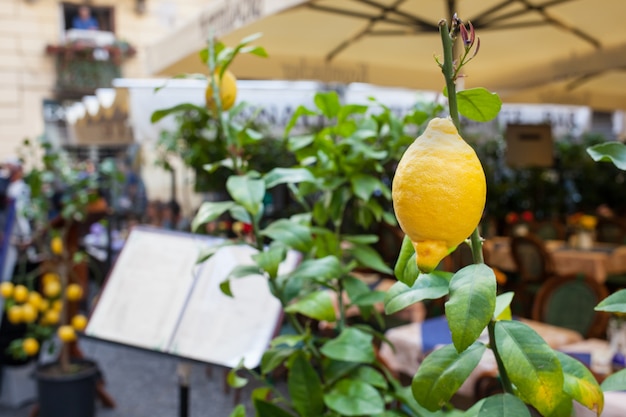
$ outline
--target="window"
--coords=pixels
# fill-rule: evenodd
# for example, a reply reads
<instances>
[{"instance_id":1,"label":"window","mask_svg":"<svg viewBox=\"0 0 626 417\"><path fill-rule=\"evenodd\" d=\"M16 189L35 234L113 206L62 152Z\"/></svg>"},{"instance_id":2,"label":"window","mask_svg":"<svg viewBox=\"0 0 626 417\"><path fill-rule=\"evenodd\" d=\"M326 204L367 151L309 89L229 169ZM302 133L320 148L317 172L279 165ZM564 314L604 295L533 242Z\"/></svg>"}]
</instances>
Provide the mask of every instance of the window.
<instances>
[{"instance_id":1,"label":"window","mask_svg":"<svg viewBox=\"0 0 626 417\"><path fill-rule=\"evenodd\" d=\"M90 9L91 15L97 22L99 30L115 32L114 17L114 7L108 7L70 3L62 3L62 14L64 30L72 29L72 23L75 17L79 16L79 9L84 6L86 6Z\"/></svg>"}]
</instances>

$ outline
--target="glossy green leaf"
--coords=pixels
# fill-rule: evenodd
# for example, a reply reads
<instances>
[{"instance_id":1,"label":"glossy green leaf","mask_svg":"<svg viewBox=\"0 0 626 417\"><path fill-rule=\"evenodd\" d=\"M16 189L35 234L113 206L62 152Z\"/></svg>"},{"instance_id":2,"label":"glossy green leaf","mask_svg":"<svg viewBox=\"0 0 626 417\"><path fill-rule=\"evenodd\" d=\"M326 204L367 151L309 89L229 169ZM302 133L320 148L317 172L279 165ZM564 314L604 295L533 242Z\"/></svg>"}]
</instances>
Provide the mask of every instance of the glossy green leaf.
<instances>
[{"instance_id":1,"label":"glossy green leaf","mask_svg":"<svg viewBox=\"0 0 626 417\"><path fill-rule=\"evenodd\" d=\"M378 303L383 303L386 297L386 293L381 291L370 291L370 292L363 294L351 299L351 304L353 304L361 307L372 306Z\"/></svg>"},{"instance_id":2,"label":"glossy green leaf","mask_svg":"<svg viewBox=\"0 0 626 417\"><path fill-rule=\"evenodd\" d=\"M374 368L370 366L361 366L353 373L352 377L362 381L377 388L385 389L389 386L385 377L381 372Z\"/></svg>"},{"instance_id":3,"label":"glossy green leaf","mask_svg":"<svg viewBox=\"0 0 626 417\"><path fill-rule=\"evenodd\" d=\"M457 92L458 109L460 114L469 119L479 122L486 122L494 119L500 111L502 103L498 95L489 91L481 87L477 87Z\"/></svg>"},{"instance_id":4,"label":"glossy green leaf","mask_svg":"<svg viewBox=\"0 0 626 417\"><path fill-rule=\"evenodd\" d=\"M259 399L254 399L254 407L256 411L256 417L294 417L292 414L286 411L282 408L270 402Z\"/></svg>"},{"instance_id":5,"label":"glossy green leaf","mask_svg":"<svg viewBox=\"0 0 626 417\"><path fill-rule=\"evenodd\" d=\"M587 152L594 161L608 161L613 163L618 168L622 170L626 170L626 144L619 142L608 142L588 147Z\"/></svg>"},{"instance_id":6,"label":"glossy green leaf","mask_svg":"<svg viewBox=\"0 0 626 417\"><path fill-rule=\"evenodd\" d=\"M595 310L601 311L626 313L626 289L622 289L615 292L610 295L603 300L596 306Z\"/></svg>"},{"instance_id":7,"label":"glossy green leaf","mask_svg":"<svg viewBox=\"0 0 626 417\"><path fill-rule=\"evenodd\" d=\"M263 47L259 46L248 46L250 47L245 47L241 49L241 53L246 53L254 55L260 57L265 58L269 57L268 53L267 52Z\"/></svg>"},{"instance_id":8,"label":"glossy green leaf","mask_svg":"<svg viewBox=\"0 0 626 417\"><path fill-rule=\"evenodd\" d=\"M361 235L346 235L342 236L343 240L350 243L367 245L376 243L379 239L377 235L371 234L365 234Z\"/></svg>"},{"instance_id":9,"label":"glossy green leaf","mask_svg":"<svg viewBox=\"0 0 626 417\"><path fill-rule=\"evenodd\" d=\"M258 265L236 265L231 271L228 276L229 279L233 279L247 277L253 275L258 275L262 273L262 272Z\"/></svg>"},{"instance_id":10,"label":"glossy green leaf","mask_svg":"<svg viewBox=\"0 0 626 417\"><path fill-rule=\"evenodd\" d=\"M287 219L279 219L269 224L266 228L261 231L261 235L269 237L297 250L301 252L308 252L311 248L313 243L310 228L299 224Z\"/></svg>"},{"instance_id":11,"label":"glossy green leaf","mask_svg":"<svg viewBox=\"0 0 626 417\"><path fill-rule=\"evenodd\" d=\"M493 315L494 319L505 319L510 320L512 319L511 314L510 305L514 296L514 292L508 292L500 294L496 297L496 302L495 309ZM500 317L505 316L507 317Z\"/></svg>"},{"instance_id":12,"label":"glossy green leaf","mask_svg":"<svg viewBox=\"0 0 626 417\"><path fill-rule=\"evenodd\" d=\"M227 376L227 382L230 387L237 388L241 388L247 385L248 381L247 379L239 376L237 374L238 369L236 368L230 370Z\"/></svg>"},{"instance_id":13,"label":"glossy green leaf","mask_svg":"<svg viewBox=\"0 0 626 417\"><path fill-rule=\"evenodd\" d=\"M454 274L449 286L449 299L445 304L445 310L452 335L452 339L457 351L461 352L476 341L491 320L495 309L497 284L493 270L485 264L473 264L463 268Z\"/></svg>"},{"instance_id":14,"label":"glossy green leaf","mask_svg":"<svg viewBox=\"0 0 626 417\"><path fill-rule=\"evenodd\" d=\"M332 322L336 320L336 313L329 292L325 291L317 291L307 295L286 307L284 311L291 313L299 313L305 316L318 320Z\"/></svg>"},{"instance_id":15,"label":"glossy green leaf","mask_svg":"<svg viewBox=\"0 0 626 417\"><path fill-rule=\"evenodd\" d=\"M370 385L360 380L343 379L335 384L328 393L324 395L324 402L329 408L344 416L362 416L379 414L384 412L385 403L377 389Z\"/></svg>"},{"instance_id":16,"label":"glossy green leaf","mask_svg":"<svg viewBox=\"0 0 626 417\"><path fill-rule=\"evenodd\" d=\"M610 375L602 382L601 387L604 392L615 391L626 391L626 369L623 369Z\"/></svg>"},{"instance_id":17,"label":"glossy green leaf","mask_svg":"<svg viewBox=\"0 0 626 417\"><path fill-rule=\"evenodd\" d=\"M151 116L151 122L155 123L159 121L165 117L173 114L187 111L191 111L206 112L206 108L190 103L183 103L166 109L162 109L154 111Z\"/></svg>"},{"instance_id":18,"label":"glossy green leaf","mask_svg":"<svg viewBox=\"0 0 626 417\"><path fill-rule=\"evenodd\" d=\"M322 346L321 351L324 355L332 359L349 362L353 362L372 363L375 358L375 354L372 342L373 336L355 328L347 327L335 339L331 339Z\"/></svg>"},{"instance_id":19,"label":"glossy green leaf","mask_svg":"<svg viewBox=\"0 0 626 417\"><path fill-rule=\"evenodd\" d=\"M397 279L408 286L412 286L415 282L419 274L419 271L417 267L415 250L409 237L406 234L403 239L400 252L394 268L394 274Z\"/></svg>"},{"instance_id":20,"label":"glossy green leaf","mask_svg":"<svg viewBox=\"0 0 626 417\"><path fill-rule=\"evenodd\" d=\"M361 265L379 272L387 274L391 274L392 270L385 262L381 256L377 251L370 247L365 245L361 245L358 244L349 249L349 251L356 259L359 263Z\"/></svg>"},{"instance_id":21,"label":"glossy green leaf","mask_svg":"<svg viewBox=\"0 0 626 417\"><path fill-rule=\"evenodd\" d=\"M271 348L265 351L262 357L261 362L261 372L265 375L271 372L275 369L280 366L296 352L299 350L292 348L283 348Z\"/></svg>"},{"instance_id":22,"label":"glossy green leaf","mask_svg":"<svg viewBox=\"0 0 626 417\"><path fill-rule=\"evenodd\" d=\"M293 406L301 417L319 417L322 413L324 409L324 404L321 381L317 373L302 351L294 356L290 364L290 368L287 383L288 391L292 401Z\"/></svg>"},{"instance_id":23,"label":"glossy green leaf","mask_svg":"<svg viewBox=\"0 0 626 417\"><path fill-rule=\"evenodd\" d=\"M589 409L595 410L599 416L604 406L604 398L602 390L596 379L589 369L580 361L562 352L556 351L557 358L560 361L564 376L564 384L563 389L565 393L578 402Z\"/></svg>"},{"instance_id":24,"label":"glossy green leaf","mask_svg":"<svg viewBox=\"0 0 626 417\"><path fill-rule=\"evenodd\" d=\"M277 277L280 264L285 260L287 253L286 248L280 244L272 244L269 248L252 256L252 259L256 262L258 266L268 274L269 278L273 279Z\"/></svg>"},{"instance_id":25,"label":"glossy green leaf","mask_svg":"<svg viewBox=\"0 0 626 417\"><path fill-rule=\"evenodd\" d=\"M522 397L544 415L551 415L562 402L564 377L560 363L555 353L537 333L525 324L517 321L500 321L495 324L495 334L497 350L501 353L503 364L511 381L517 388Z\"/></svg>"},{"instance_id":26,"label":"glossy green leaf","mask_svg":"<svg viewBox=\"0 0 626 417\"><path fill-rule=\"evenodd\" d=\"M357 174L350 179L351 184L354 194L359 198L364 201L368 201L374 192L383 188L384 187L378 178L371 175L361 174Z\"/></svg>"},{"instance_id":27,"label":"glossy green leaf","mask_svg":"<svg viewBox=\"0 0 626 417\"><path fill-rule=\"evenodd\" d=\"M222 281L219 285L220 291L225 295L230 296L228 297L233 297L232 291L231 289L230 280L227 279L227 280Z\"/></svg>"},{"instance_id":28,"label":"glossy green leaf","mask_svg":"<svg viewBox=\"0 0 626 417\"><path fill-rule=\"evenodd\" d=\"M283 334L275 337L271 340L270 345L272 347L278 347L282 345L290 347L294 347L298 345L301 345L307 336L306 332L305 334Z\"/></svg>"},{"instance_id":29,"label":"glossy green leaf","mask_svg":"<svg viewBox=\"0 0 626 417\"><path fill-rule=\"evenodd\" d=\"M264 196L265 196L265 182L260 179L254 179L246 175L236 176L234 175L229 177L226 182L226 187L233 200L245 208L253 216L258 214L261 209Z\"/></svg>"},{"instance_id":30,"label":"glossy green leaf","mask_svg":"<svg viewBox=\"0 0 626 417\"><path fill-rule=\"evenodd\" d=\"M246 415L246 410L244 405L240 404L233 409L233 410L229 416L230 417L245 417Z\"/></svg>"},{"instance_id":31,"label":"glossy green leaf","mask_svg":"<svg viewBox=\"0 0 626 417\"><path fill-rule=\"evenodd\" d=\"M193 231L197 231L201 225L215 220L221 216L221 215L235 206L235 202L231 201L224 201L220 202L203 202L192 222L191 226Z\"/></svg>"},{"instance_id":32,"label":"glossy green leaf","mask_svg":"<svg viewBox=\"0 0 626 417\"><path fill-rule=\"evenodd\" d=\"M305 280L310 280L325 281L337 278L342 275L342 267L340 262L336 256L328 256L318 259L312 259L304 261L295 269L291 275L292 279Z\"/></svg>"},{"instance_id":33,"label":"glossy green leaf","mask_svg":"<svg viewBox=\"0 0 626 417\"><path fill-rule=\"evenodd\" d=\"M328 118L333 118L337 116L341 106L338 95L335 91L331 91L327 92L319 92L315 94L314 99L315 104L320 111Z\"/></svg>"},{"instance_id":34,"label":"glossy green leaf","mask_svg":"<svg viewBox=\"0 0 626 417\"><path fill-rule=\"evenodd\" d=\"M518 398L511 394L505 394L498 394L487 398L483 403L479 411L478 416L483 417L531 417L531 415L526 404Z\"/></svg>"},{"instance_id":35,"label":"glossy green leaf","mask_svg":"<svg viewBox=\"0 0 626 417\"><path fill-rule=\"evenodd\" d=\"M278 167L273 169L264 176L264 181L268 190L278 185L291 183L294 184L304 182L316 182L317 180L313 174L307 168L284 168Z\"/></svg>"},{"instance_id":36,"label":"glossy green leaf","mask_svg":"<svg viewBox=\"0 0 626 417\"><path fill-rule=\"evenodd\" d=\"M420 301L428 299L437 299L448 294L449 288L449 282L445 273L436 271L429 274L421 274L411 288L402 282L397 282L387 291L387 295L385 301L385 310L386 314L392 314Z\"/></svg>"},{"instance_id":37,"label":"glossy green leaf","mask_svg":"<svg viewBox=\"0 0 626 417\"><path fill-rule=\"evenodd\" d=\"M459 354L453 345L447 345L430 353L421 364L413 379L411 387L413 395L419 404L431 411L436 411L442 408L456 392L478 364L486 348L482 343L476 343Z\"/></svg>"}]
</instances>

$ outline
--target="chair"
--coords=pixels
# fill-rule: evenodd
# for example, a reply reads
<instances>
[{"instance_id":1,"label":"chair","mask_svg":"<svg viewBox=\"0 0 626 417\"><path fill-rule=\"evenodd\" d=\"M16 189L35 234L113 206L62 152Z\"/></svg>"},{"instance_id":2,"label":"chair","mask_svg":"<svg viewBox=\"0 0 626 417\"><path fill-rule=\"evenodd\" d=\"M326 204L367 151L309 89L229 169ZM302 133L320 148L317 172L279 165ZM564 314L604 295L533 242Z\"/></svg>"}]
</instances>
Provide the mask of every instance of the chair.
<instances>
[{"instance_id":1,"label":"chair","mask_svg":"<svg viewBox=\"0 0 626 417\"><path fill-rule=\"evenodd\" d=\"M594 307L602 300L607 297L609 293L607 288L592 278L581 274L570 274L572 275L556 276L551 278L544 283L536 294L532 312L532 319L553 325L577 331L585 338L604 338L609 318L608 313L595 311Z\"/></svg>"},{"instance_id":2,"label":"chair","mask_svg":"<svg viewBox=\"0 0 626 417\"><path fill-rule=\"evenodd\" d=\"M532 232L539 237L544 240L565 240L567 234L565 225L557 219L551 219L538 222L533 226Z\"/></svg>"},{"instance_id":3,"label":"chair","mask_svg":"<svg viewBox=\"0 0 626 417\"><path fill-rule=\"evenodd\" d=\"M527 317L530 315L533 302L534 296L541 286L546 280L554 275L554 269L552 257L546 249L544 241L536 235L530 234L522 236L515 236L511 238L511 254L516 266L517 274L517 283L513 287L522 304L523 314Z\"/></svg>"},{"instance_id":4,"label":"chair","mask_svg":"<svg viewBox=\"0 0 626 417\"><path fill-rule=\"evenodd\" d=\"M598 242L602 242L620 244L624 244L626 240L626 224L617 218L609 217L599 217L596 227L596 239Z\"/></svg>"}]
</instances>

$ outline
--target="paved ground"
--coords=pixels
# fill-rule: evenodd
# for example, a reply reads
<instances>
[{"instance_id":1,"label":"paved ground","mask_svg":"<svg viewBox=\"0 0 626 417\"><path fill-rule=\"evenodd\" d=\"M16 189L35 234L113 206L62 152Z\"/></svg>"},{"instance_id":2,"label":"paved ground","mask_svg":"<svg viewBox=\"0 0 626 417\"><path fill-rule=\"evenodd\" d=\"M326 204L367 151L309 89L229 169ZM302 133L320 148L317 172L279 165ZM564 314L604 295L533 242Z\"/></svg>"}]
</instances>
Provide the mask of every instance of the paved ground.
<instances>
[{"instance_id":1,"label":"paved ground","mask_svg":"<svg viewBox=\"0 0 626 417\"><path fill-rule=\"evenodd\" d=\"M180 359L150 352L99 341L82 339L80 343L81 348L85 355L97 361L105 376L107 390L117 403L114 409L105 408L98 402L97 417L180 417L178 379L176 372ZM207 373L207 365L195 363L192 365L189 407L189 417L228 417L234 406L234 393L232 389L228 394L224 390L224 368L213 367L210 377ZM17 409L0 406L0 417L27 417L32 409L32 403ZM252 388L246 387L241 394L241 401L247 401Z\"/></svg>"}]
</instances>

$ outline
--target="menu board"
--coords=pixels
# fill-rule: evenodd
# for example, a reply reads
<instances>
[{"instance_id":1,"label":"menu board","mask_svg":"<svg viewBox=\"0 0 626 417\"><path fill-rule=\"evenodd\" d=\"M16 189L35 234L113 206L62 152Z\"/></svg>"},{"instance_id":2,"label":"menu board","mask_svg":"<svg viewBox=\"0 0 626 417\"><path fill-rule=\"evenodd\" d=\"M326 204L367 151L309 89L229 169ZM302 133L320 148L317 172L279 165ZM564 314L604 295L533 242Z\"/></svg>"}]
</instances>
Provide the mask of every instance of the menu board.
<instances>
[{"instance_id":1,"label":"menu board","mask_svg":"<svg viewBox=\"0 0 626 417\"><path fill-rule=\"evenodd\" d=\"M205 262L196 263L203 249L223 243L223 239L137 226L130 233L93 310L85 333L91 337L233 368L243 359L245 366L253 368L259 365L261 358L281 319L281 307L279 302L270 292L266 278L260 275L252 275L231 280L232 297L223 294L219 287L236 265L249 265L253 263L252 256L257 250L244 244L224 246ZM278 271L286 273L296 268L299 259L297 252L290 252Z\"/></svg>"}]
</instances>

